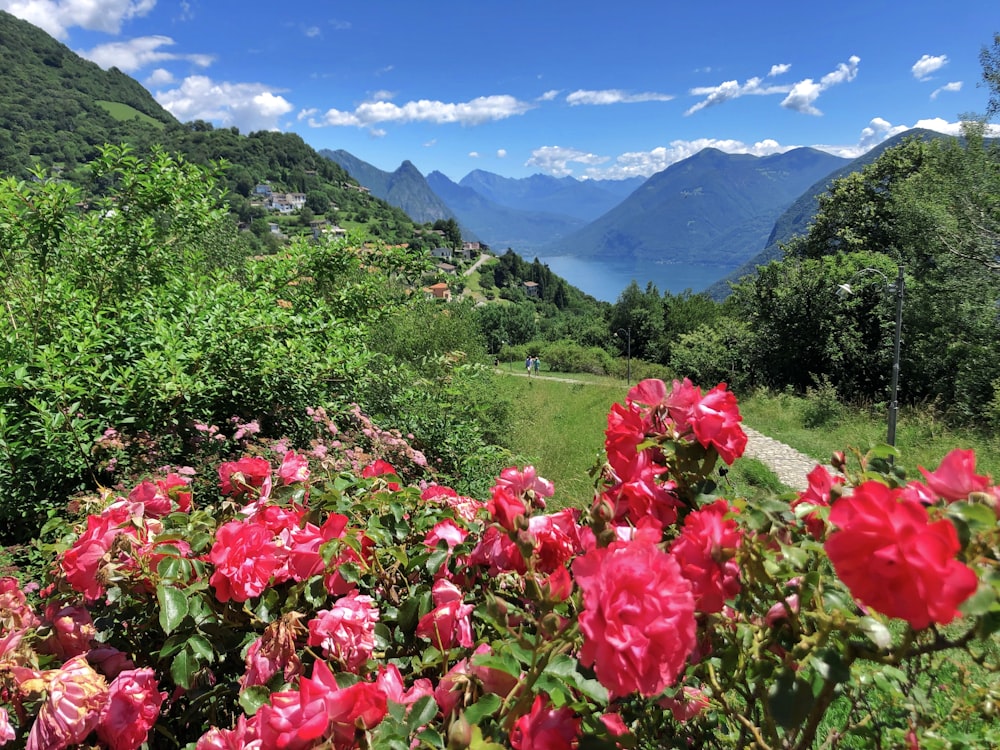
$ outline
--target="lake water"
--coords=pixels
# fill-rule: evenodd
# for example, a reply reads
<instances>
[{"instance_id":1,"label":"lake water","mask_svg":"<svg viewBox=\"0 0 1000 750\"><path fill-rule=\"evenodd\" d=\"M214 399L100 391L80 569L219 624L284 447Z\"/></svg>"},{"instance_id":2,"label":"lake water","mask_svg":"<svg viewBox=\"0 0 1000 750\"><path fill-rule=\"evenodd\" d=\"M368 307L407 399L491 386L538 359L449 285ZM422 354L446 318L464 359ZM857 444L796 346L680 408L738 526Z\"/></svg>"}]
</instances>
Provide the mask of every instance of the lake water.
<instances>
[{"instance_id":1,"label":"lake water","mask_svg":"<svg viewBox=\"0 0 1000 750\"><path fill-rule=\"evenodd\" d=\"M579 258L571 256L538 257L554 273L584 292L602 301L615 302L620 294L634 279L642 290L651 280L661 293L668 291L676 295L688 290L694 293L701 292L727 274L731 269L725 267L666 263L658 263Z\"/></svg>"}]
</instances>

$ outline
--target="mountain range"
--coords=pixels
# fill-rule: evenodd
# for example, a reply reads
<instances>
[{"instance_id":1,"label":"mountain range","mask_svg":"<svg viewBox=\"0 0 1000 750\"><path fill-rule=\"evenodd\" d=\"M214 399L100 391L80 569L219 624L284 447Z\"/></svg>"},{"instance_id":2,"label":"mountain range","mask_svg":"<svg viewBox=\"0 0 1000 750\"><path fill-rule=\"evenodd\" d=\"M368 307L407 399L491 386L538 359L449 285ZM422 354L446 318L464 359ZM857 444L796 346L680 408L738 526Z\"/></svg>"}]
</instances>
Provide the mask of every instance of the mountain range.
<instances>
[{"instance_id":1,"label":"mountain range","mask_svg":"<svg viewBox=\"0 0 1000 750\"><path fill-rule=\"evenodd\" d=\"M224 157L233 165L226 175L233 211L247 224L253 216L249 192L261 181L282 189L316 193L342 208L336 220L370 227L373 233L390 241L414 241L416 224L455 218L467 239L478 239L498 251L511 247L523 256L568 256L584 259L698 265L718 269L720 281L708 290L717 298L728 293L728 281L753 271L756 265L780 256L780 245L795 234L804 232L816 210L816 199L836 177L858 170L909 135L941 137L929 131L907 131L852 162L808 147L763 157L706 149L649 177L624 180L583 180L537 174L518 180L475 169L457 183L437 171L424 177L412 162L405 160L395 172L385 172L343 150L314 151L295 134L261 132L243 136L235 128L214 129L210 123L178 123L138 82L116 69L104 71L34 26L0 10L0 173L24 177L33 165L56 166L70 179L104 142L129 142L143 149L156 142L201 163ZM367 187L375 199L369 205L345 180Z\"/></svg>"}]
</instances>

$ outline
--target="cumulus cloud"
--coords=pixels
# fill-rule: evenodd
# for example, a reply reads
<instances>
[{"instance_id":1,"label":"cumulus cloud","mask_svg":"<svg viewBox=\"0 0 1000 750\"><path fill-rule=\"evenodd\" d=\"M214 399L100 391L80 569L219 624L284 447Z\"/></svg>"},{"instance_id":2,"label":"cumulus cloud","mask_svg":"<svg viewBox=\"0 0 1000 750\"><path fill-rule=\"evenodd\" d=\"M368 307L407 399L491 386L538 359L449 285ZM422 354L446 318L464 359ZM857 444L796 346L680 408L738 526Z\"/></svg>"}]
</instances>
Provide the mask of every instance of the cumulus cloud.
<instances>
[{"instance_id":1,"label":"cumulus cloud","mask_svg":"<svg viewBox=\"0 0 1000 750\"><path fill-rule=\"evenodd\" d=\"M859 56L850 56L848 63L840 63L835 70L823 76L819 83L815 83L812 79L805 79L795 84L785 99L781 102L781 106L805 114L818 115L822 114L813 104L822 92L835 85L852 81L856 77L860 60Z\"/></svg>"},{"instance_id":2,"label":"cumulus cloud","mask_svg":"<svg viewBox=\"0 0 1000 750\"><path fill-rule=\"evenodd\" d=\"M853 80L857 73L860 58L851 55L848 62L839 64L835 70L825 75L817 82L810 77L793 84L767 84L764 78L757 76L748 79L741 84L736 80L726 81L715 86L694 88L689 91L690 95L706 97L691 107L683 114L690 115L709 107L716 106L743 96L785 94L785 99L781 102L782 107L809 114L820 114L813 104L822 92L834 85ZM788 64L772 65L766 79L786 73L792 67Z\"/></svg>"},{"instance_id":3,"label":"cumulus cloud","mask_svg":"<svg viewBox=\"0 0 1000 750\"><path fill-rule=\"evenodd\" d=\"M673 99L672 95L651 92L637 93L632 94L618 89L607 89L605 90L577 90L567 95L566 100L571 106L586 105L606 105L622 103L636 103L654 101L669 101Z\"/></svg>"},{"instance_id":4,"label":"cumulus cloud","mask_svg":"<svg viewBox=\"0 0 1000 750\"><path fill-rule=\"evenodd\" d=\"M796 147L783 145L772 139L766 139L750 145L738 140L702 138L694 140L674 140L667 146L657 147L649 151L629 152L619 155L611 165L600 167L590 167L585 170L585 177L595 179L622 179L639 176L648 177L707 148L714 148L730 153L750 154L760 156L784 152Z\"/></svg>"},{"instance_id":5,"label":"cumulus cloud","mask_svg":"<svg viewBox=\"0 0 1000 750\"><path fill-rule=\"evenodd\" d=\"M551 101L555 99L561 92L557 89L553 89L545 92L540 96L538 97L538 101Z\"/></svg>"},{"instance_id":6,"label":"cumulus cloud","mask_svg":"<svg viewBox=\"0 0 1000 750\"><path fill-rule=\"evenodd\" d=\"M947 55L941 55L935 56L924 54L911 68L912 73L915 78L920 81L928 80L932 75L946 65L949 61Z\"/></svg>"},{"instance_id":7,"label":"cumulus cloud","mask_svg":"<svg viewBox=\"0 0 1000 750\"><path fill-rule=\"evenodd\" d=\"M148 14L156 5L156 0L52 0L0 0L0 10L4 10L43 29L55 38L66 39L69 29L75 27L115 34L119 33L122 22Z\"/></svg>"},{"instance_id":8,"label":"cumulus cloud","mask_svg":"<svg viewBox=\"0 0 1000 750\"><path fill-rule=\"evenodd\" d=\"M481 156L480 155L477 151L472 151L467 155L471 158L477 159Z\"/></svg>"},{"instance_id":9,"label":"cumulus cloud","mask_svg":"<svg viewBox=\"0 0 1000 750\"><path fill-rule=\"evenodd\" d=\"M315 38L321 36L321 31L319 27L315 26L310 26L305 29L304 32L305 35L310 38Z\"/></svg>"},{"instance_id":10,"label":"cumulus cloud","mask_svg":"<svg viewBox=\"0 0 1000 750\"><path fill-rule=\"evenodd\" d=\"M482 96L467 102L449 103L439 101L423 100L407 102L401 106L385 100L364 102L352 111L329 109L321 119L311 118L308 123L313 127L340 126L369 127L377 124L392 122L396 123L421 122L437 124L456 123L463 125L478 125L523 114L533 108L532 104L521 101L510 95Z\"/></svg>"},{"instance_id":11,"label":"cumulus cloud","mask_svg":"<svg viewBox=\"0 0 1000 750\"><path fill-rule=\"evenodd\" d=\"M960 80L955 82L950 82L938 88L931 93L930 97L932 100L937 98L938 95L943 92L956 92L961 91L963 84Z\"/></svg>"},{"instance_id":12,"label":"cumulus cloud","mask_svg":"<svg viewBox=\"0 0 1000 750\"><path fill-rule=\"evenodd\" d=\"M258 83L238 83L215 81L205 76L188 76L176 89L157 91L154 95L157 101L181 121L204 120L223 126L235 126L246 132L262 130L277 130L279 119L294 109L292 104L275 92L280 90Z\"/></svg>"},{"instance_id":13,"label":"cumulus cloud","mask_svg":"<svg viewBox=\"0 0 1000 750\"><path fill-rule=\"evenodd\" d=\"M544 173L559 177L571 175L574 170L568 165L572 162L587 165L597 165L607 162L610 157L584 152L576 149L557 146L543 146L532 151L532 155L524 165L539 168Z\"/></svg>"},{"instance_id":14,"label":"cumulus cloud","mask_svg":"<svg viewBox=\"0 0 1000 750\"><path fill-rule=\"evenodd\" d=\"M169 71L163 68L157 68L145 79L145 84L150 87L160 87L168 85L175 82L173 74Z\"/></svg>"},{"instance_id":15,"label":"cumulus cloud","mask_svg":"<svg viewBox=\"0 0 1000 750\"><path fill-rule=\"evenodd\" d=\"M300 110L296 117L298 121L301 121L315 116L320 111L316 108L305 108Z\"/></svg>"},{"instance_id":16,"label":"cumulus cloud","mask_svg":"<svg viewBox=\"0 0 1000 750\"><path fill-rule=\"evenodd\" d=\"M88 51L80 52L82 56L94 62L104 69L115 67L125 72L133 72L155 63L172 60L185 60L201 67L207 67L213 62L213 56L205 54L181 54L163 51L162 47L169 47L175 44L172 38L160 35L152 35L119 42L113 42L99 45Z\"/></svg>"},{"instance_id":17,"label":"cumulus cloud","mask_svg":"<svg viewBox=\"0 0 1000 750\"><path fill-rule=\"evenodd\" d=\"M497 158L501 159L506 158L507 154L507 150L502 148L501 148L497 150L496 154Z\"/></svg>"}]
</instances>

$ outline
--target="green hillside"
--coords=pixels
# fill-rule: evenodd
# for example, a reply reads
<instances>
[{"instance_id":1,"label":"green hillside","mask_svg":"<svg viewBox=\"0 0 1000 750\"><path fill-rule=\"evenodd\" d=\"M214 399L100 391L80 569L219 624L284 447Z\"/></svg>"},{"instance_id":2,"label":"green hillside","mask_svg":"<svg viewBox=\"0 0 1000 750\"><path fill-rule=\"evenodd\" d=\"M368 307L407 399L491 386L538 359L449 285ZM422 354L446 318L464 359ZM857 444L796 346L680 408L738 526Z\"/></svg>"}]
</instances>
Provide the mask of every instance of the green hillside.
<instances>
[{"instance_id":1,"label":"green hillside","mask_svg":"<svg viewBox=\"0 0 1000 750\"><path fill-rule=\"evenodd\" d=\"M208 122L179 123L139 83L115 68L106 71L81 57L37 27L0 10L0 174L25 179L34 168L58 168L61 178L85 187L90 179L86 166L105 143L128 144L141 156L157 145L201 166L222 160L227 164L221 179L231 211L242 225L251 229L258 249L273 249L280 241L270 228L276 222L282 235L310 234L310 221L324 219L347 230L357 229L390 243L431 244L417 233L413 220L403 211L363 191L341 167L318 154L296 134L259 132L243 135L235 128L215 128ZM255 187L265 183L275 192L305 193L308 210L279 218L262 205Z\"/></svg>"}]
</instances>

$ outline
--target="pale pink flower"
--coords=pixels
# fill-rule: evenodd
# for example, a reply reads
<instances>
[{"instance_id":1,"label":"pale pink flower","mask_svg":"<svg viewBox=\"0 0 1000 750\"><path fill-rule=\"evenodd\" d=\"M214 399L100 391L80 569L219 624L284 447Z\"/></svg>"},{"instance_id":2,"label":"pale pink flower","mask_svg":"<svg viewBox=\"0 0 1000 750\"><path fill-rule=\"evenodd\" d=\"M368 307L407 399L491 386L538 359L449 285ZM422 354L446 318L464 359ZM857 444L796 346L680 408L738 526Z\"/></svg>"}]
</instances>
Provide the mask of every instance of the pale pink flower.
<instances>
[{"instance_id":1,"label":"pale pink flower","mask_svg":"<svg viewBox=\"0 0 1000 750\"><path fill-rule=\"evenodd\" d=\"M299 482L303 482L307 481L310 475L308 459L292 451L288 451L284 456L282 463L277 473L283 484L287 485Z\"/></svg>"},{"instance_id":2,"label":"pale pink flower","mask_svg":"<svg viewBox=\"0 0 1000 750\"><path fill-rule=\"evenodd\" d=\"M375 626L380 616L371 597L353 592L349 595L338 599L330 610L320 610L308 624L309 630L308 645L320 646L324 656L336 660L348 671L357 673L366 664L374 649L375 641Z\"/></svg>"},{"instance_id":3,"label":"pale pink flower","mask_svg":"<svg viewBox=\"0 0 1000 750\"><path fill-rule=\"evenodd\" d=\"M122 671L112 682L109 688L107 701L101 711L97 731L98 737L112 750L134 750L147 740L149 731L158 719L162 702L166 699L168 693L158 691L156 676L151 668Z\"/></svg>"},{"instance_id":4,"label":"pale pink flower","mask_svg":"<svg viewBox=\"0 0 1000 750\"><path fill-rule=\"evenodd\" d=\"M57 750L81 743L96 727L100 717L100 713L108 694L108 687L103 677L94 671L83 656L75 656L58 669L42 671L38 676L21 682L19 687L23 693L44 693L44 698L27 739L26 750Z\"/></svg>"}]
</instances>

